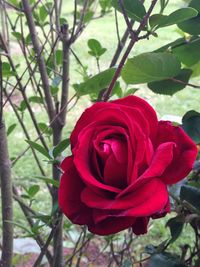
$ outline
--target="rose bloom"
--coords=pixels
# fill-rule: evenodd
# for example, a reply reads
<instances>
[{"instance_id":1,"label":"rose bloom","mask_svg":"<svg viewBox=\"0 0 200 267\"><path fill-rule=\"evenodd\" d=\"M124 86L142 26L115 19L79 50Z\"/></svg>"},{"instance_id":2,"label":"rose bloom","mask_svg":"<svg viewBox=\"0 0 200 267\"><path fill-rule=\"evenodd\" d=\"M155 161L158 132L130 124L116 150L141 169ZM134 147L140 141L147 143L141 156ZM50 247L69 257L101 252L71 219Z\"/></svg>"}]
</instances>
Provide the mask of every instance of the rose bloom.
<instances>
[{"instance_id":1,"label":"rose bloom","mask_svg":"<svg viewBox=\"0 0 200 267\"><path fill-rule=\"evenodd\" d=\"M137 96L128 96L128 97L110 102L99 102L94 104L84 112L78 121L71 135L71 141L72 155L64 159L61 165L63 172L59 189L59 205L63 212L74 224L87 225L90 232L101 235L113 234L130 227L136 235L147 233L147 226L150 218L159 218L165 216L170 210L170 206L167 186L176 183L188 175L191 170L197 154L197 148L193 142L180 127L174 126L169 121L158 121L155 111L147 102Z\"/></svg>"}]
</instances>

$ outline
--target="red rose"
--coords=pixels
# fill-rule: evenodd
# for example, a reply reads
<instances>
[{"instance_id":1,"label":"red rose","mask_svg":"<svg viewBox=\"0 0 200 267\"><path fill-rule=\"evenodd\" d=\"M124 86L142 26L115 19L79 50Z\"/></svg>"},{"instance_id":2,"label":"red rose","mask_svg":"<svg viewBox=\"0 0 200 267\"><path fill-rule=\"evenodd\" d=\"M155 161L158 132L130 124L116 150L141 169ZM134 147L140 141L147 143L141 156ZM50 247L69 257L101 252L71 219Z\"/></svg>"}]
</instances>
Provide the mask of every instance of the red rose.
<instances>
[{"instance_id":1,"label":"red rose","mask_svg":"<svg viewBox=\"0 0 200 267\"><path fill-rule=\"evenodd\" d=\"M92 233L103 235L113 234L130 227L136 235L146 233L149 217L155 218L162 217L169 211L169 201L167 185L173 184L184 178L191 170L197 154L196 146L180 127L173 126L170 122L162 121L158 122L156 114L152 107L145 101L135 96L130 96L123 99L116 100L108 103L100 102L93 105L84 112L78 121L71 135L72 156L66 158L60 165L64 172L62 176L59 191L59 204L63 212L73 223L82 225L86 224Z\"/></svg>"}]
</instances>

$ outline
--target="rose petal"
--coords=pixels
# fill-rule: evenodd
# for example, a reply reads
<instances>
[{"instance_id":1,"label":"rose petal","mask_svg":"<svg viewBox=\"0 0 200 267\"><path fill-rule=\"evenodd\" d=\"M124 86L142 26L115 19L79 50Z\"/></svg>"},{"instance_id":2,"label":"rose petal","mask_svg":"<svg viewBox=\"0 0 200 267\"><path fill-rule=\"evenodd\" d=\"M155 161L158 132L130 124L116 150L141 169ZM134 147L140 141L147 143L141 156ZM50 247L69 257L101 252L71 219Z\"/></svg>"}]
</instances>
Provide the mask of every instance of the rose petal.
<instances>
[{"instance_id":1,"label":"rose petal","mask_svg":"<svg viewBox=\"0 0 200 267\"><path fill-rule=\"evenodd\" d=\"M118 212L118 216L125 216L126 210L131 210L132 217L134 209L138 217L150 215L159 211L166 204L168 197L167 189L164 183L158 179L154 178L154 179L149 180L144 183L139 187L134 190L130 193L120 198L109 199L109 195L104 195L104 196L96 194L97 193L93 191L87 187L82 191L81 195L81 199L88 207L105 210L108 210L108 214L112 210L121 210Z\"/></svg>"},{"instance_id":2,"label":"rose petal","mask_svg":"<svg viewBox=\"0 0 200 267\"><path fill-rule=\"evenodd\" d=\"M124 163L119 164L114 156L115 155L110 155L105 164L104 171L104 175L103 179L105 184L111 185L121 189L126 187L127 185L127 164L122 164Z\"/></svg>"},{"instance_id":3,"label":"rose petal","mask_svg":"<svg viewBox=\"0 0 200 267\"><path fill-rule=\"evenodd\" d=\"M160 145L155 152L151 163L149 167L137 180L137 181L129 186L119 194L118 194L117 198L120 198L125 195L130 193L135 189L133 188L141 187L142 184L146 183L146 179L147 180L151 178L159 178L159 176L162 180L162 176L168 166L169 166L173 159L173 149L175 144L172 142L168 142Z\"/></svg>"},{"instance_id":4,"label":"rose petal","mask_svg":"<svg viewBox=\"0 0 200 267\"><path fill-rule=\"evenodd\" d=\"M80 197L82 191L84 187L84 185L79 176L74 166L73 161L73 157L71 156L65 159L64 163L65 173L62 175L58 193L58 199L59 205L65 215L74 223L82 225L83 224L90 224L92 221L92 217L91 210L87 208L81 200Z\"/></svg>"},{"instance_id":5,"label":"rose petal","mask_svg":"<svg viewBox=\"0 0 200 267\"><path fill-rule=\"evenodd\" d=\"M95 234L102 235L108 235L118 233L118 232L126 229L134 224L135 220L135 218L128 218L130 217L123 218L112 217L105 219L106 220L100 222L100 223L89 226L89 231Z\"/></svg>"},{"instance_id":6,"label":"rose petal","mask_svg":"<svg viewBox=\"0 0 200 267\"><path fill-rule=\"evenodd\" d=\"M149 218L147 217L143 217L141 218L137 218L132 227L133 232L137 235L139 235L147 233L147 228L149 220Z\"/></svg>"},{"instance_id":7,"label":"rose petal","mask_svg":"<svg viewBox=\"0 0 200 267\"><path fill-rule=\"evenodd\" d=\"M188 175L192 168L197 155L197 150L196 146L193 141L189 138L183 130L179 127L171 126L173 125L169 122L163 121L159 122L159 123L157 139L157 145L158 145L164 142L174 142L176 145L173 152L173 159L172 163L171 163L163 174L162 176L162 180L167 184L173 184L179 181Z\"/></svg>"},{"instance_id":8,"label":"rose petal","mask_svg":"<svg viewBox=\"0 0 200 267\"><path fill-rule=\"evenodd\" d=\"M111 103L114 103L118 105L123 105L127 107L136 108L144 115L149 124L150 130L150 136L152 140L154 140L156 135L157 131L158 122L156 113L152 107L144 100L136 96L129 96L127 97L115 100Z\"/></svg>"}]
</instances>

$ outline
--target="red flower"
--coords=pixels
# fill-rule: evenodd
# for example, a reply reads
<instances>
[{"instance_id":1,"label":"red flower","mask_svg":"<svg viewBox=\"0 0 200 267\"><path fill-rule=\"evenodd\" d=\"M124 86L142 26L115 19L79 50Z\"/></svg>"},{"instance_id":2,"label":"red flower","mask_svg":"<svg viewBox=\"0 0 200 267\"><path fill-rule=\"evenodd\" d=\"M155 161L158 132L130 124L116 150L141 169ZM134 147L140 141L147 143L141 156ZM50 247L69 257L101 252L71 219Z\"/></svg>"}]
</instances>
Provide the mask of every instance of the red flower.
<instances>
[{"instance_id":1,"label":"red flower","mask_svg":"<svg viewBox=\"0 0 200 267\"><path fill-rule=\"evenodd\" d=\"M71 135L72 156L66 158L60 165L64 172L62 176L59 191L59 204L63 212L73 223L82 225L86 224L92 233L103 235L114 234L131 226L135 234L142 234L147 232L147 225L150 217L155 218L163 217L170 210L167 185L173 184L184 178L191 170L197 154L196 146L180 127L175 127L169 122L162 121L158 122L156 114L152 107L145 101L135 96L131 96L117 100L107 103L101 102L95 104L86 110L78 121Z\"/></svg>"}]
</instances>

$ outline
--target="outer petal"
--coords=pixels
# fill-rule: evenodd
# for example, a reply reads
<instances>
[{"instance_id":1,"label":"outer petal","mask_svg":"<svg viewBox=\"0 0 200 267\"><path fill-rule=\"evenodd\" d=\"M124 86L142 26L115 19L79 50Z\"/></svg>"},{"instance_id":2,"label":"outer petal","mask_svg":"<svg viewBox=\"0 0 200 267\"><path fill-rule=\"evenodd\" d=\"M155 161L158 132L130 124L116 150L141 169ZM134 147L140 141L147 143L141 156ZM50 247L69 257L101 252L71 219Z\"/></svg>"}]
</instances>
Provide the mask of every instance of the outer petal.
<instances>
[{"instance_id":1,"label":"outer petal","mask_svg":"<svg viewBox=\"0 0 200 267\"><path fill-rule=\"evenodd\" d=\"M88 188L84 189L81 194L81 200L89 207L103 210L105 211L104 215L105 217L109 216L109 212L112 216L112 211L116 212L113 214L120 216L135 216L139 217L144 216L149 216L157 212L163 208L166 204L168 200L168 195L166 187L163 182L155 178L147 181L127 195L117 199L109 199L108 197L99 195L94 192ZM103 214L101 212L101 217Z\"/></svg>"},{"instance_id":2,"label":"outer petal","mask_svg":"<svg viewBox=\"0 0 200 267\"><path fill-rule=\"evenodd\" d=\"M143 234L147 233L147 225L148 227L149 218L147 217L140 217L142 218L137 218L135 222L132 227L133 232L137 235Z\"/></svg>"},{"instance_id":3,"label":"outer petal","mask_svg":"<svg viewBox=\"0 0 200 267\"><path fill-rule=\"evenodd\" d=\"M159 123L157 139L157 145L164 142L174 142L176 145L173 152L173 160L166 170L163 174L162 176L162 180L167 184L173 184L179 181L188 175L192 168L197 155L197 149L195 144L194 143L183 130L179 127L172 126L171 122L161 121Z\"/></svg>"},{"instance_id":4,"label":"outer petal","mask_svg":"<svg viewBox=\"0 0 200 267\"><path fill-rule=\"evenodd\" d=\"M62 176L60 185L58 193L58 199L59 205L63 212L73 223L82 225L83 224L91 224L93 220L92 217L91 211L88 207L84 205L80 198L80 195L85 186L84 185L79 176L74 166L73 161L73 157L71 156L66 158L64 162L65 172Z\"/></svg>"},{"instance_id":5,"label":"outer petal","mask_svg":"<svg viewBox=\"0 0 200 267\"><path fill-rule=\"evenodd\" d=\"M108 235L117 233L130 227L134 224L135 220L135 218L128 217L124 218L123 216L123 218L112 216L114 217L107 218L99 223L93 225L88 227L90 232L100 235Z\"/></svg>"}]
</instances>

